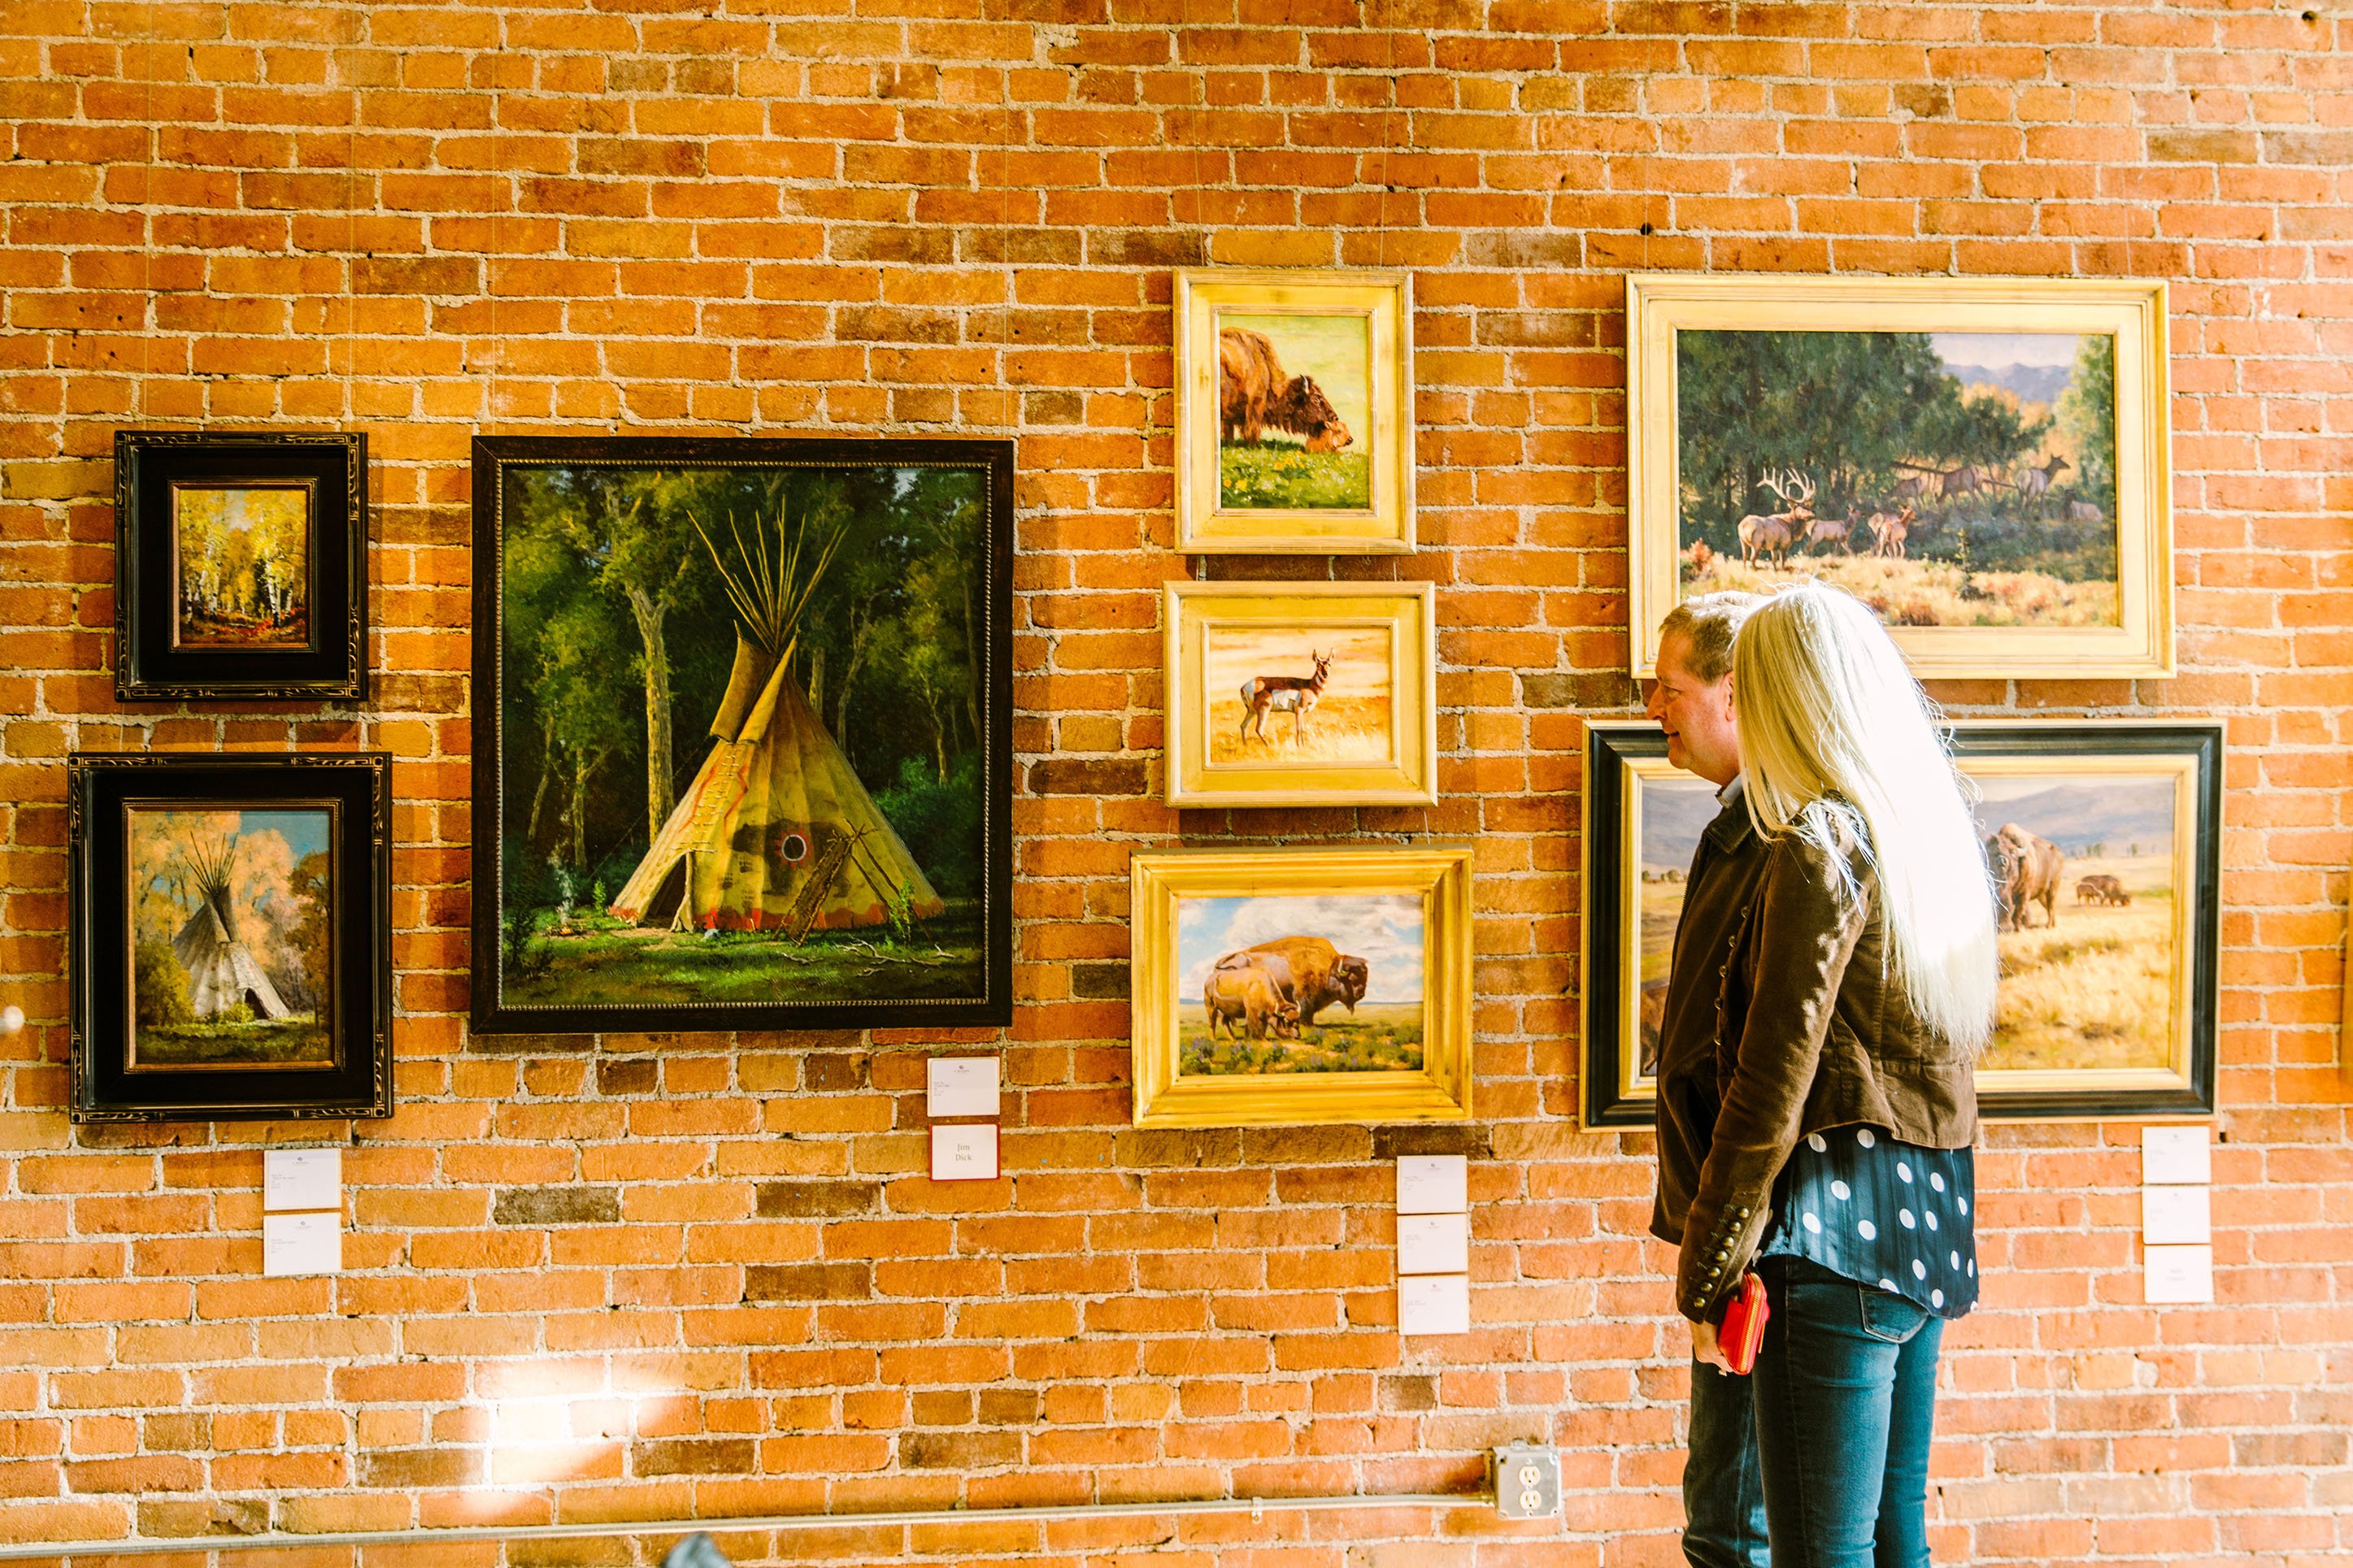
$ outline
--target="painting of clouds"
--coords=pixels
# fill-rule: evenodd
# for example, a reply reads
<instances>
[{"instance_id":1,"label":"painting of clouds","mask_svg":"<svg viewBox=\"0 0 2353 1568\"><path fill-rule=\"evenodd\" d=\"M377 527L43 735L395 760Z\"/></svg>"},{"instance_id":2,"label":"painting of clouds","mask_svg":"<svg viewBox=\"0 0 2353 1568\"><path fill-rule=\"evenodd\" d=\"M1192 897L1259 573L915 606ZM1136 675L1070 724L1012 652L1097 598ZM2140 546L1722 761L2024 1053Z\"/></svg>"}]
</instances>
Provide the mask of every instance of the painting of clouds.
<instances>
[{"instance_id":1,"label":"painting of clouds","mask_svg":"<svg viewBox=\"0 0 2353 1568\"><path fill-rule=\"evenodd\" d=\"M1308 896L1183 897L1179 900L1176 1008L1179 1032L1179 1075L1198 1077L1419 1070L1423 1065L1426 909L1419 894L1336 894Z\"/></svg>"}]
</instances>

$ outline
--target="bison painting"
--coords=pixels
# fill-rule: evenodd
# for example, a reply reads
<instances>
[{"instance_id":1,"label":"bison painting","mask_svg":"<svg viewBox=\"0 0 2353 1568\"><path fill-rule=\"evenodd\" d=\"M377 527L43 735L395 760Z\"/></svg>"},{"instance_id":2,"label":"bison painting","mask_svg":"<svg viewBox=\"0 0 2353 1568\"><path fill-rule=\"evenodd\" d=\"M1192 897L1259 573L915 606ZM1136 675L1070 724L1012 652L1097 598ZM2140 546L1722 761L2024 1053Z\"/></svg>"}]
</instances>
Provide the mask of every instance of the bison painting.
<instances>
[{"instance_id":1,"label":"bison painting","mask_svg":"<svg viewBox=\"0 0 2353 1568\"><path fill-rule=\"evenodd\" d=\"M1366 993L1370 968L1362 957L1340 953L1327 939L1309 936L1292 936L1271 940L1219 959L1220 971L1229 965L1263 967L1273 978L1284 999L1295 1005L1299 1022L1313 1026L1318 1012L1335 1005L1344 1005L1352 1015Z\"/></svg>"},{"instance_id":2,"label":"bison painting","mask_svg":"<svg viewBox=\"0 0 2353 1568\"><path fill-rule=\"evenodd\" d=\"M2084 877L2078 880L2075 887L2076 901L2080 904L2090 903L2105 907L2122 907L2130 905L2132 896L2122 886L2118 879L2112 875L2096 874Z\"/></svg>"},{"instance_id":3,"label":"bison painting","mask_svg":"<svg viewBox=\"0 0 2353 1568\"><path fill-rule=\"evenodd\" d=\"M2064 856L2056 845L2010 822L1984 841L1988 865L1993 879L2000 930L2025 930L2027 908L2038 903L2043 908L2046 926L2056 926L2054 902L2064 874Z\"/></svg>"},{"instance_id":4,"label":"bison painting","mask_svg":"<svg viewBox=\"0 0 2353 1568\"><path fill-rule=\"evenodd\" d=\"M1300 437L1310 453L1337 452L1351 445L1353 437L1323 390L1308 375L1288 376L1268 336L1245 328L1226 328L1219 331L1220 414L1223 442L1258 443L1268 427Z\"/></svg>"}]
</instances>

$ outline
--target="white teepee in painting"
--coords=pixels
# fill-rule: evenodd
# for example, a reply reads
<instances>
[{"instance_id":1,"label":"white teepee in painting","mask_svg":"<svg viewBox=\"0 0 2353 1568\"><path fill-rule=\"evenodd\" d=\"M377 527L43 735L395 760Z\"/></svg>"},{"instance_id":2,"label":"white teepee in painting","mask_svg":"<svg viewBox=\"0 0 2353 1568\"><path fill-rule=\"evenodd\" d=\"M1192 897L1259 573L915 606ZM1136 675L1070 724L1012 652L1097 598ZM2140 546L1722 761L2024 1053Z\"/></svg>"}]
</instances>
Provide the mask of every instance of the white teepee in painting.
<instances>
[{"instance_id":1,"label":"white teepee in painting","mask_svg":"<svg viewBox=\"0 0 2353 1568\"><path fill-rule=\"evenodd\" d=\"M196 880L198 906L174 939L174 952L189 974L191 1005L198 1019L215 1017L242 1002L257 1018L273 1019L286 1016L290 1010L247 945L234 937L230 880L237 843L235 835L227 835L213 847L191 847L185 854Z\"/></svg>"}]
</instances>

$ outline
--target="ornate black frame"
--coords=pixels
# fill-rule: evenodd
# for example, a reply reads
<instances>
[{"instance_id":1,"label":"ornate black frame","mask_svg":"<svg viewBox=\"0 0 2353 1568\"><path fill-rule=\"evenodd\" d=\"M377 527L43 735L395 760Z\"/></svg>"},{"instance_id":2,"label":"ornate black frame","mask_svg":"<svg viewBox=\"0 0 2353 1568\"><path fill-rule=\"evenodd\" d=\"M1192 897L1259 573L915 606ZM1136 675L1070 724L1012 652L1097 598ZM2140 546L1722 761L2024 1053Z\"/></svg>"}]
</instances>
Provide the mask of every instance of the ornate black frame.
<instances>
[{"instance_id":1,"label":"ornate black frame","mask_svg":"<svg viewBox=\"0 0 2353 1568\"><path fill-rule=\"evenodd\" d=\"M74 754L69 759L69 1110L75 1123L390 1117L393 1112L390 759L386 752ZM129 937L122 806L132 797L200 805L208 801L333 800L343 823L335 848L338 1010L344 1037L341 1065L317 1070L125 1072L128 986L110 983Z\"/></svg>"},{"instance_id":2,"label":"ornate black frame","mask_svg":"<svg viewBox=\"0 0 2353 1568\"><path fill-rule=\"evenodd\" d=\"M470 1029L482 1035L975 1026L1002 1026L1011 1024L1012 576L1015 443L1006 438L845 437L478 437L473 444L473 823ZM985 776L983 911L986 952L981 994L966 999L516 1006L501 1001L500 960L503 903L500 842L502 706L501 511L509 467L585 465L640 467L954 467L987 472L985 636L981 640Z\"/></svg>"},{"instance_id":3,"label":"ornate black frame","mask_svg":"<svg viewBox=\"0 0 2353 1568\"><path fill-rule=\"evenodd\" d=\"M2074 1120L2212 1115L2216 1108L2222 730L2213 722L2077 721L1963 722L1953 729L1956 755L2067 758L2147 756L2195 760L2194 920L2188 960L2192 966L2187 1083L2172 1089L1985 1090L1978 1098L1981 1116L2004 1120ZM1664 738L1653 725L1597 726L1588 727L1586 751L1585 874L1581 898L1585 931L1582 1076L1578 1098L1583 1125L1596 1130L1652 1125L1653 1098L1618 1091L1624 1053L1631 1045L1619 1036L1620 954L1625 941L1617 890L1625 868L1618 863L1625 808L1628 759L1665 757Z\"/></svg>"},{"instance_id":4,"label":"ornate black frame","mask_svg":"<svg viewBox=\"0 0 2353 1568\"><path fill-rule=\"evenodd\" d=\"M259 700L357 700L365 698L367 684L367 437L363 432L292 433L123 430L116 432L116 695L121 701ZM173 580L170 498L173 483L191 481L303 482L312 487L313 544L309 588L313 646L307 651L174 648L171 637L176 587Z\"/></svg>"}]
</instances>

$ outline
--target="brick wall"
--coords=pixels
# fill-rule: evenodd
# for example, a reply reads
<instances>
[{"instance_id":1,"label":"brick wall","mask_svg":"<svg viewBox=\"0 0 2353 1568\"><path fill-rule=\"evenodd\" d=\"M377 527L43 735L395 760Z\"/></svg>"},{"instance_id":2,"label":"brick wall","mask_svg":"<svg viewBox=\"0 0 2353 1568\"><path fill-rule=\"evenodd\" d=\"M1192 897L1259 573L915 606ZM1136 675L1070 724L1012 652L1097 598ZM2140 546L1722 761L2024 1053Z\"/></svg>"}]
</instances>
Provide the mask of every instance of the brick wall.
<instances>
[{"instance_id":1,"label":"brick wall","mask_svg":"<svg viewBox=\"0 0 2353 1568\"><path fill-rule=\"evenodd\" d=\"M1218 1566L1672 1563L1683 1343L1646 1216L1647 1141L1574 1130L1577 757L1583 718L1627 709L1620 274L1630 268L2153 276L2172 279L2181 676L2166 683L1972 685L1942 695L1978 711L2223 713L2230 721L2215 1307L2139 1307L2133 1126L1994 1128L1982 1161L1988 1304L1952 1337L1931 1508L1940 1562L2308 1562L2353 1556L2353 1161L2333 1057L2347 883L2353 659L2353 77L2336 6L1693 4L1296 0L675 0L422 6L15 0L4 26L6 335L0 337L0 987L33 1021L0 1047L0 1538L16 1539L1471 1486L1487 1444L1545 1436L1567 1449L1565 1534L1418 1511L794 1537L788 1554L1088 1559L1154 1545ZM1008 431L1019 438L1018 1017L1006 1036L1008 1182L940 1189L921 1177L920 1037L674 1036L503 1044L465 1035L469 441L480 431ZM1412 267L1418 299L1421 552L1398 563L1254 562L1262 573L1428 577L1441 584L1442 805L1431 810L1174 816L1159 805L1157 583L1172 575L1169 267L1221 262ZM351 1129L348 1273L285 1282L259 1277L259 1146L312 1128L70 1131L64 1117L62 764L66 751L303 745L396 752L399 1117ZM1125 856L1186 836L1440 832L1480 842L1474 1334L1402 1346L1392 1331L1386 1133L1139 1133L1125 1127ZM364 710L117 707L110 693L111 432L200 422L370 432L376 700Z\"/></svg>"}]
</instances>

